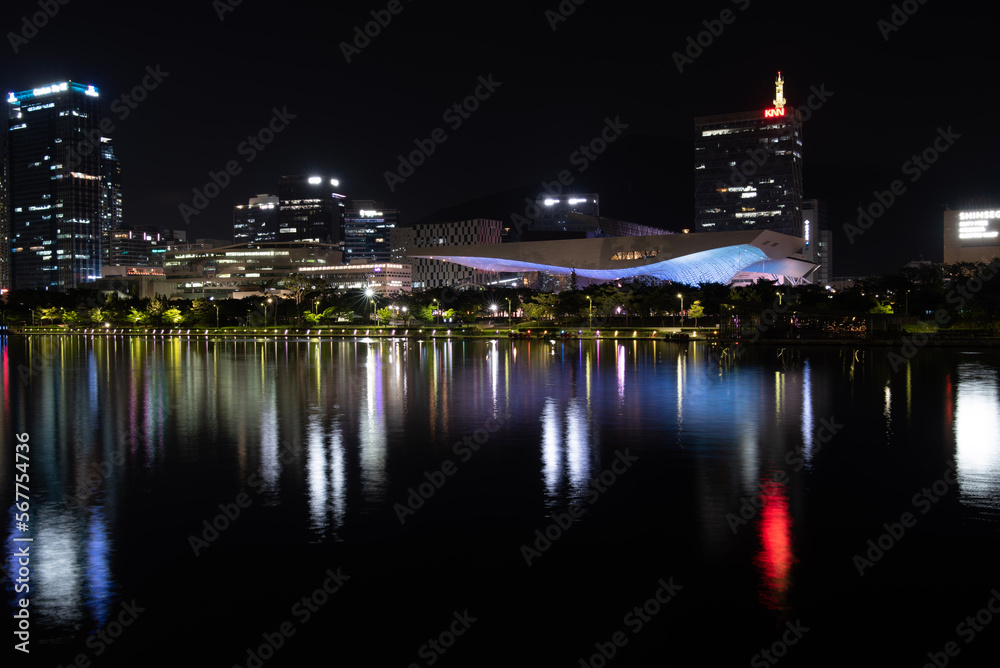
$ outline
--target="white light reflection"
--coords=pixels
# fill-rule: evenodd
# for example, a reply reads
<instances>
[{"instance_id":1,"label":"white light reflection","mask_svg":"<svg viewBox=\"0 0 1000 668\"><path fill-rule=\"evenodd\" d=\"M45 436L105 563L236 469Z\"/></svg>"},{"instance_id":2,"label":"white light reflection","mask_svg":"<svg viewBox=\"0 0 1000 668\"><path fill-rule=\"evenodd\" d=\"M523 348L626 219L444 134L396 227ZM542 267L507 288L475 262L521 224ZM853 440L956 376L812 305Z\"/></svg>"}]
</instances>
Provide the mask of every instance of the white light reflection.
<instances>
[{"instance_id":1,"label":"white light reflection","mask_svg":"<svg viewBox=\"0 0 1000 668\"><path fill-rule=\"evenodd\" d=\"M964 504L996 510L1000 509L1000 402L996 369L976 363L959 364L957 371L958 378L954 427L956 439L959 489L961 500Z\"/></svg>"},{"instance_id":2,"label":"white light reflection","mask_svg":"<svg viewBox=\"0 0 1000 668\"><path fill-rule=\"evenodd\" d=\"M803 442L803 456L806 466L811 466L813 444L814 422L812 400L811 371L810 363L807 358L803 365L803 388L801 430Z\"/></svg>"}]
</instances>

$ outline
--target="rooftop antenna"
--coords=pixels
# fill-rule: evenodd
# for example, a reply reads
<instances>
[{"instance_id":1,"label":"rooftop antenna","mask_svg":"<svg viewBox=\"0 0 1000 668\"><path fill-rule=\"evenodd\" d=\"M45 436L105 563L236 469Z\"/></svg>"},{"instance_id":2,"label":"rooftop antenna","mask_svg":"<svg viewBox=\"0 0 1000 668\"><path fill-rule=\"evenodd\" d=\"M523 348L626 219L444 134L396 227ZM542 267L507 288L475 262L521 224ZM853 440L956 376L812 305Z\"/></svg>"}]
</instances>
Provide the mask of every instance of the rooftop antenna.
<instances>
[{"instance_id":1,"label":"rooftop antenna","mask_svg":"<svg viewBox=\"0 0 1000 668\"><path fill-rule=\"evenodd\" d=\"M781 110L785 105L786 100L783 95L783 80L779 71L775 81L776 91L776 97L773 101L774 107Z\"/></svg>"}]
</instances>

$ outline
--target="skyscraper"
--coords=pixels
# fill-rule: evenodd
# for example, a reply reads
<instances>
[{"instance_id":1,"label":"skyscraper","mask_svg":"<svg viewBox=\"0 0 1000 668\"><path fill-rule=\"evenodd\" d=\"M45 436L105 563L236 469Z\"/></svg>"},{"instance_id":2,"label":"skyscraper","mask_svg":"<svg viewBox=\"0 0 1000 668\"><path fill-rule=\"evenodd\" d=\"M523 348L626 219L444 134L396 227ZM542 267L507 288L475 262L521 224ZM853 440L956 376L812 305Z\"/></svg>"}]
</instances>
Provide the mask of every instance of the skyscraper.
<instances>
[{"instance_id":1,"label":"skyscraper","mask_svg":"<svg viewBox=\"0 0 1000 668\"><path fill-rule=\"evenodd\" d=\"M399 225L399 214L398 210L385 207L382 203L369 200L354 200L351 209L347 210L344 220L344 261L348 263L369 262L378 263L391 261L391 253L390 233Z\"/></svg>"},{"instance_id":2,"label":"skyscraper","mask_svg":"<svg viewBox=\"0 0 1000 668\"><path fill-rule=\"evenodd\" d=\"M775 84L776 94L772 107L755 111L695 118L695 231L702 232L752 230L771 230L803 238L802 217L803 182L802 175L802 124L799 111L787 104L783 94L783 80L779 71Z\"/></svg>"},{"instance_id":3,"label":"skyscraper","mask_svg":"<svg viewBox=\"0 0 1000 668\"><path fill-rule=\"evenodd\" d=\"M280 177L278 190L279 204L277 241L315 241L321 243L340 245L343 241L342 228L345 213L344 196L336 191L340 183L337 179L315 176L294 175Z\"/></svg>"},{"instance_id":4,"label":"skyscraper","mask_svg":"<svg viewBox=\"0 0 1000 668\"><path fill-rule=\"evenodd\" d=\"M104 165L109 161L116 163L109 141L101 136L101 106L97 88L68 81L8 95L8 120L5 156L8 196L7 229L0 232L9 237L11 285L13 289L67 290L101 277L102 249L107 233L121 211L120 185L115 185L118 167Z\"/></svg>"},{"instance_id":5,"label":"skyscraper","mask_svg":"<svg viewBox=\"0 0 1000 668\"><path fill-rule=\"evenodd\" d=\"M278 241L278 214L279 198L273 195L259 194L255 197L251 197L247 205L238 205L234 207L234 224L233 235L235 244L242 244Z\"/></svg>"}]
</instances>

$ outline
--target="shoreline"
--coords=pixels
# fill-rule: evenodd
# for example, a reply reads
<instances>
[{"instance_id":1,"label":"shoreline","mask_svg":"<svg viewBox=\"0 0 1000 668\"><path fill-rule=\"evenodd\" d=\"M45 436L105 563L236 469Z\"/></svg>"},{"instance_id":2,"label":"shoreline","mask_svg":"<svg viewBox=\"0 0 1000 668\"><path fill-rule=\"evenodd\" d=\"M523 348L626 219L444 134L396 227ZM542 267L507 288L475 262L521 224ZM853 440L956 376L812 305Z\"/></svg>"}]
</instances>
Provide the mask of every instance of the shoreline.
<instances>
[{"instance_id":1,"label":"shoreline","mask_svg":"<svg viewBox=\"0 0 1000 668\"><path fill-rule=\"evenodd\" d=\"M683 331L676 327L585 331L560 329L514 330L503 328L480 329L464 328L447 329L433 328L396 328L392 329L331 327L305 328L214 328L210 327L184 328L144 328L100 327L81 329L68 329L39 326L9 328L2 333L9 336L50 336L164 338L189 338L227 340L252 339L415 339L491 339L502 338L510 340L638 340L680 343L705 343L754 346L860 346L891 347L906 343L916 336L923 336L926 340L920 346L975 347L1000 347L1000 338L945 336L931 333L919 334L904 334L894 338L759 338L753 342L745 338L721 337L714 333L714 328L702 328Z\"/></svg>"}]
</instances>

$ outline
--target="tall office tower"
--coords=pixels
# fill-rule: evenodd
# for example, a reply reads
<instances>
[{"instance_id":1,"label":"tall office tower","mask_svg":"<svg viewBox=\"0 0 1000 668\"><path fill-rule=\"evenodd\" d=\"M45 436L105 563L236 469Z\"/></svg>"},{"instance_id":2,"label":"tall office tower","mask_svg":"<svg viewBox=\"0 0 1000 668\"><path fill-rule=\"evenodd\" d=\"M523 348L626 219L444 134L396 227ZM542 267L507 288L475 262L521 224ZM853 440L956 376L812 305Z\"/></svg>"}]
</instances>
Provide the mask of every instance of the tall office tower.
<instances>
[{"instance_id":1,"label":"tall office tower","mask_svg":"<svg viewBox=\"0 0 1000 668\"><path fill-rule=\"evenodd\" d=\"M10 238L8 197L6 161L0 159L0 296L6 293L11 289L10 268Z\"/></svg>"},{"instance_id":2,"label":"tall office tower","mask_svg":"<svg viewBox=\"0 0 1000 668\"><path fill-rule=\"evenodd\" d=\"M802 252L806 259L819 265L818 270L810 277L813 283L819 285L828 285L832 278L832 235L828 226L827 209L825 202L813 199L803 200L803 238L805 243Z\"/></svg>"},{"instance_id":3,"label":"tall office tower","mask_svg":"<svg viewBox=\"0 0 1000 668\"><path fill-rule=\"evenodd\" d=\"M571 213L577 213L595 217L599 217L599 196L595 193L584 194L552 195L543 193L536 196L535 205L539 212L533 222L530 231L537 235L525 234L525 240L532 240L533 236L555 233L580 232L585 233L592 230L585 222L567 215Z\"/></svg>"},{"instance_id":4,"label":"tall office tower","mask_svg":"<svg viewBox=\"0 0 1000 668\"><path fill-rule=\"evenodd\" d=\"M123 210L121 180L121 162L117 158L109 138L101 137L101 187L102 207L101 224L103 244L102 251L102 266L111 266L110 238L113 231L123 228Z\"/></svg>"},{"instance_id":5,"label":"tall office tower","mask_svg":"<svg viewBox=\"0 0 1000 668\"><path fill-rule=\"evenodd\" d=\"M344 195L337 193L339 183L338 179L316 176L293 175L280 177L278 190L279 202L278 227L277 242L296 241L315 241L321 243L340 245L343 241L342 228L345 211Z\"/></svg>"},{"instance_id":6,"label":"tall office tower","mask_svg":"<svg viewBox=\"0 0 1000 668\"><path fill-rule=\"evenodd\" d=\"M802 120L795 107L787 106L783 93L783 80L779 72L776 81L776 95L771 108L739 113L695 118L695 232L754 230L771 230L803 238L802 219L803 181L802 176Z\"/></svg>"},{"instance_id":7,"label":"tall office tower","mask_svg":"<svg viewBox=\"0 0 1000 668\"><path fill-rule=\"evenodd\" d=\"M103 227L113 219L106 216L102 184L102 166L101 107L96 87L70 82L62 82L16 93L9 93L7 138L5 154L9 197L8 227L10 240L11 284L13 289L67 290L101 277Z\"/></svg>"},{"instance_id":8,"label":"tall office tower","mask_svg":"<svg viewBox=\"0 0 1000 668\"><path fill-rule=\"evenodd\" d=\"M390 233L399 225L399 211L385 207L382 203L369 200L355 200L345 214L343 230L344 250L344 262L355 264L361 262L381 263L390 261L391 257Z\"/></svg>"},{"instance_id":9,"label":"tall office tower","mask_svg":"<svg viewBox=\"0 0 1000 668\"><path fill-rule=\"evenodd\" d=\"M262 193L249 199L248 205L238 205L234 207L234 245L278 241L278 217L279 197Z\"/></svg>"}]
</instances>

